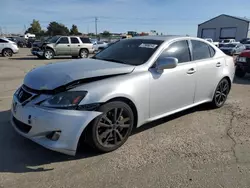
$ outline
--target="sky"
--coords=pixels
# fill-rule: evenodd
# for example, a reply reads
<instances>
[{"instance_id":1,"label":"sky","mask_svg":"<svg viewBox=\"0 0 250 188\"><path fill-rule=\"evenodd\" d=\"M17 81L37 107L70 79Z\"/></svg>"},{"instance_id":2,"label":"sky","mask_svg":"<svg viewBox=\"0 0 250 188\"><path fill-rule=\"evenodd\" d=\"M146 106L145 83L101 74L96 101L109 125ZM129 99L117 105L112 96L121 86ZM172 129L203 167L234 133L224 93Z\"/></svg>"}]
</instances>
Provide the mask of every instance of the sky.
<instances>
[{"instance_id":1,"label":"sky","mask_svg":"<svg viewBox=\"0 0 250 188\"><path fill-rule=\"evenodd\" d=\"M228 14L233 16L246 17L250 18L250 0L40 0L0 0L0 32L7 33L23 33L30 25L33 19L39 20L43 30L48 26L49 22L54 21L60 22L70 28L75 23L81 33L95 32L95 17L98 17L97 27L99 32L108 31L118 33L123 33L128 31L147 32L151 30L155 30L159 33L167 34L186 35L196 36L198 24L221 14Z\"/></svg>"}]
</instances>

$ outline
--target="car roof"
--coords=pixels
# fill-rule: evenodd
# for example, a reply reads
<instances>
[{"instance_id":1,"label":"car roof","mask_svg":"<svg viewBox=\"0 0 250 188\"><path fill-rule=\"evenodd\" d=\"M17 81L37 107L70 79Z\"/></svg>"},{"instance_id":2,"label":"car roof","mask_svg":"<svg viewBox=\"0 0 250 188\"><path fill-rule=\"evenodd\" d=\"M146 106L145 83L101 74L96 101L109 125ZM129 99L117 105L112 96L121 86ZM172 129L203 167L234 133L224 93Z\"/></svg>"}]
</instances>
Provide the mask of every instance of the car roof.
<instances>
[{"instance_id":1,"label":"car roof","mask_svg":"<svg viewBox=\"0 0 250 188\"><path fill-rule=\"evenodd\" d=\"M154 35L150 36L150 35L148 36L138 36L127 39L125 40L141 39L156 40L167 41L175 39L186 39L186 40L190 39L201 40L205 40L197 37L184 36L180 35Z\"/></svg>"}]
</instances>

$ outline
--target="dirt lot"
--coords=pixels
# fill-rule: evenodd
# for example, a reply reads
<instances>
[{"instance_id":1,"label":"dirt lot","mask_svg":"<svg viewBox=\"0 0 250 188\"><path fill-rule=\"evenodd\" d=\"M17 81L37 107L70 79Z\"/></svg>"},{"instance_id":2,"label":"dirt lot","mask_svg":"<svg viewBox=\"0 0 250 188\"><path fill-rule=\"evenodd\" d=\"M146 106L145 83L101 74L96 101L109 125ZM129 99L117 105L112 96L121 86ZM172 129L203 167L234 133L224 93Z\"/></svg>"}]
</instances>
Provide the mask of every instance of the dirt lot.
<instances>
[{"instance_id":1,"label":"dirt lot","mask_svg":"<svg viewBox=\"0 0 250 188\"><path fill-rule=\"evenodd\" d=\"M99 155L87 148L79 152L76 157L71 157L50 151L16 134L9 123L11 96L15 90L22 82L24 75L35 66L39 66L51 62L66 61L70 59L58 59L50 61L38 60L31 55L27 49L21 49L20 53L9 59L0 57L0 187L18 187L22 188L31 187L39 188L60 187L78 188L89 187L107 187L111 188L124 187L132 188L141 187L167 187L176 188L180 187L191 188L202 187L217 188L250 188L250 182L250 107L250 76L240 80L236 79L226 105L222 109L209 110L204 106L197 107L179 114L150 123L136 130L123 147L111 153Z\"/></svg>"}]
</instances>

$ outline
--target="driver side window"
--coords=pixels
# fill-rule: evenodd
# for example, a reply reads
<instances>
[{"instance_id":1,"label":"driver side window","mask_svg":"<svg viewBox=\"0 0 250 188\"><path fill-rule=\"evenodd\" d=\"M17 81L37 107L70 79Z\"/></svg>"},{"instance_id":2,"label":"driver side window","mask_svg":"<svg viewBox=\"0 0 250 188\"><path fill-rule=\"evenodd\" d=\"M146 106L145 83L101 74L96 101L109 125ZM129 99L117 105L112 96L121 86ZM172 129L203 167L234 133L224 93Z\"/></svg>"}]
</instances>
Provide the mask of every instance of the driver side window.
<instances>
[{"instance_id":1,"label":"driver side window","mask_svg":"<svg viewBox=\"0 0 250 188\"><path fill-rule=\"evenodd\" d=\"M58 43L61 44L69 44L69 42L68 37L61 37Z\"/></svg>"},{"instance_id":2,"label":"driver side window","mask_svg":"<svg viewBox=\"0 0 250 188\"><path fill-rule=\"evenodd\" d=\"M191 57L189 48L187 40L181 40L183 41L178 41L171 44L170 45L161 55L165 56L166 57L173 57L178 59L178 63L183 63L191 61Z\"/></svg>"}]
</instances>

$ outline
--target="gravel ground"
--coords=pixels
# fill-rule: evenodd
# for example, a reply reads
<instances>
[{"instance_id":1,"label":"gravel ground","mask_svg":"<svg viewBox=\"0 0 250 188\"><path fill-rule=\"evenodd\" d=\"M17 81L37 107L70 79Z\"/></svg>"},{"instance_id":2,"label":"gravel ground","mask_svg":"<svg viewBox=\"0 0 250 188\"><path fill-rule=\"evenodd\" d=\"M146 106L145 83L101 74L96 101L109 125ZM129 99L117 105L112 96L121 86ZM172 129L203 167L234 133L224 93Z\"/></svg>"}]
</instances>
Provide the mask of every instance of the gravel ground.
<instances>
[{"instance_id":1,"label":"gravel ground","mask_svg":"<svg viewBox=\"0 0 250 188\"><path fill-rule=\"evenodd\" d=\"M45 60L39 60L31 56L28 49L21 49L20 53L9 59L0 57L0 187L18 187L22 188L31 187L41 188L58 187L80 188L87 187L102 187L115 188L119 187L138 188L154 187L175 188L181 187L190 188L202 187L217 188L250 188L250 146L249 142L250 126L250 76L243 79L236 79L229 97L224 107L214 110L210 110L204 105L186 111L148 124L136 130L123 147L113 152L100 155L87 148L83 148L76 157L72 157L50 151L20 136L14 132L9 122L11 96L15 90L22 82L24 75L33 68L51 62L66 61L71 58L62 58L49 61Z\"/></svg>"}]
</instances>

